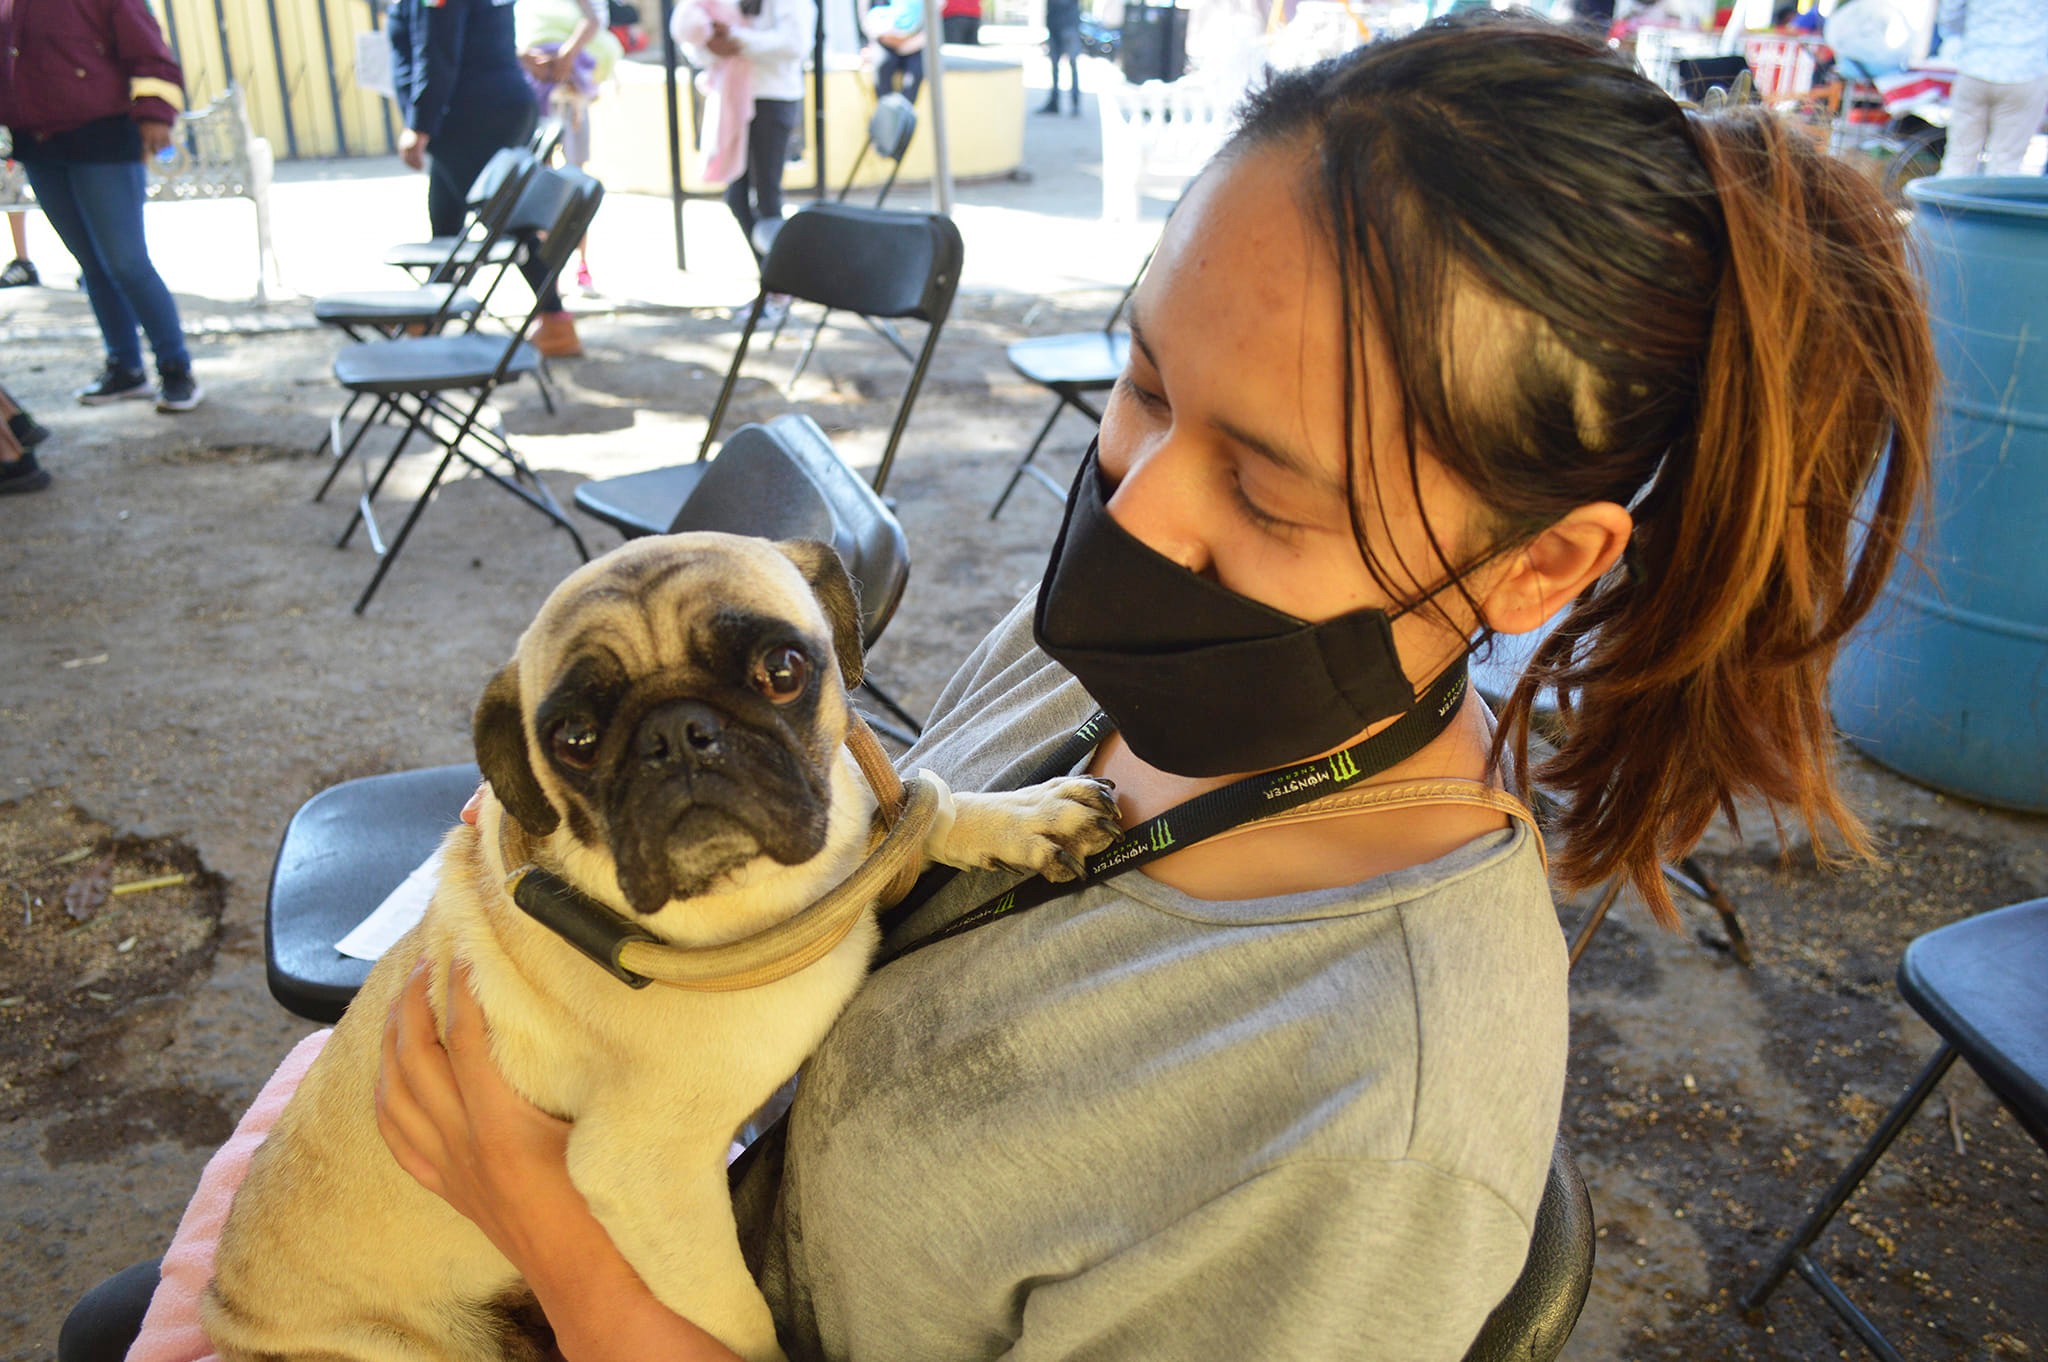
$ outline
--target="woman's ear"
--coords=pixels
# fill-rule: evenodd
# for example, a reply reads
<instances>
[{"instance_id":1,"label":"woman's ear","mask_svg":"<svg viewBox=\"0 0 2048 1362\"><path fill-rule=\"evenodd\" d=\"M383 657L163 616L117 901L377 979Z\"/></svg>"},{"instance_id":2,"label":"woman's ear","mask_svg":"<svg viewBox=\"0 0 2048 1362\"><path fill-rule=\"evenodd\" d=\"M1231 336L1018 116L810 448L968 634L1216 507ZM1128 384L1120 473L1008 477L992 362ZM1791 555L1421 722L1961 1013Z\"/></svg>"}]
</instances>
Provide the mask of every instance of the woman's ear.
<instances>
[{"instance_id":1,"label":"woman's ear","mask_svg":"<svg viewBox=\"0 0 2048 1362\"><path fill-rule=\"evenodd\" d=\"M1535 630L1573 600L1588 585L1608 571L1621 556L1634 525L1627 510L1614 502L1595 502L1575 508L1505 560L1505 567L1488 587L1480 603L1483 622L1496 633L1517 634Z\"/></svg>"}]
</instances>

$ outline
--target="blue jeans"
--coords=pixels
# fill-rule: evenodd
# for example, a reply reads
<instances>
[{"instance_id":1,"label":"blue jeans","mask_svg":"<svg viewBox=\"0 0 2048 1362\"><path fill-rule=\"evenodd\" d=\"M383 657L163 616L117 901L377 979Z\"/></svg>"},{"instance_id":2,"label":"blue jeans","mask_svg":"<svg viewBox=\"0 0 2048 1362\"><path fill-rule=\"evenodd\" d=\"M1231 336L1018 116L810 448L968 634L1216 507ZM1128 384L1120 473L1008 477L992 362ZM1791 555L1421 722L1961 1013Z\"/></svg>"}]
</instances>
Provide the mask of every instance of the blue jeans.
<instances>
[{"instance_id":1,"label":"blue jeans","mask_svg":"<svg viewBox=\"0 0 2048 1362\"><path fill-rule=\"evenodd\" d=\"M106 347L108 362L124 370L141 371L144 363L137 329L147 334L160 370L190 367L177 305L149 259L143 223L145 169L140 161L114 163L24 162L27 178L49 222L81 268L86 290Z\"/></svg>"}]
</instances>

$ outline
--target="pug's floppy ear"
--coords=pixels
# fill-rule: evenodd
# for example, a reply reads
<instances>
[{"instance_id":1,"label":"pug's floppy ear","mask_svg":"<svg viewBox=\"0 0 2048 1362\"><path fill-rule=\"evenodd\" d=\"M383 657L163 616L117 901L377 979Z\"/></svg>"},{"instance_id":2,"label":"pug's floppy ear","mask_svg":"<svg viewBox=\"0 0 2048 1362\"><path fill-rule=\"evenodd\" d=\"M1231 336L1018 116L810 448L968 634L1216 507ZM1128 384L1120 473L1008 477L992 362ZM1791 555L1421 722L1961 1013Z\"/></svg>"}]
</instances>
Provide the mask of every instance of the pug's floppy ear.
<instances>
[{"instance_id":1,"label":"pug's floppy ear","mask_svg":"<svg viewBox=\"0 0 2048 1362\"><path fill-rule=\"evenodd\" d=\"M794 562L818 598L832 630L835 650L844 685L850 690L860 685L863 674L863 633L857 586L833 547L819 540L802 539L779 542L776 547Z\"/></svg>"},{"instance_id":2,"label":"pug's floppy ear","mask_svg":"<svg viewBox=\"0 0 2048 1362\"><path fill-rule=\"evenodd\" d=\"M541 838L554 832L561 818L540 787L529 760L517 679L517 659L503 667L488 684L473 718L473 739L479 765L497 798L530 835Z\"/></svg>"}]
</instances>

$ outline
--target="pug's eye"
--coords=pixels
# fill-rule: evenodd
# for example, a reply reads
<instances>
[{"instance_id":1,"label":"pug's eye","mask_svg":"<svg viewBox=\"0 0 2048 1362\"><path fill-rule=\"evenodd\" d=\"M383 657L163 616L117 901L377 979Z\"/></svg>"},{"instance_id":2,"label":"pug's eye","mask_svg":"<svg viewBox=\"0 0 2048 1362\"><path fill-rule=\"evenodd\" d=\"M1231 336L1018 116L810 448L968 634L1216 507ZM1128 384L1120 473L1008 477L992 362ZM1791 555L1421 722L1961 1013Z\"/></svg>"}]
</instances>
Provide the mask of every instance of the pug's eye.
<instances>
[{"instance_id":1,"label":"pug's eye","mask_svg":"<svg viewBox=\"0 0 2048 1362\"><path fill-rule=\"evenodd\" d=\"M571 718L555 726L549 734L549 745L552 755L564 765L577 770L589 770L596 762L599 743L599 734L595 724L588 720Z\"/></svg>"},{"instance_id":2,"label":"pug's eye","mask_svg":"<svg viewBox=\"0 0 2048 1362\"><path fill-rule=\"evenodd\" d=\"M810 674L810 661L802 651L792 645L770 648L755 665L752 681L754 687L775 704L786 704L798 698L805 690Z\"/></svg>"}]
</instances>

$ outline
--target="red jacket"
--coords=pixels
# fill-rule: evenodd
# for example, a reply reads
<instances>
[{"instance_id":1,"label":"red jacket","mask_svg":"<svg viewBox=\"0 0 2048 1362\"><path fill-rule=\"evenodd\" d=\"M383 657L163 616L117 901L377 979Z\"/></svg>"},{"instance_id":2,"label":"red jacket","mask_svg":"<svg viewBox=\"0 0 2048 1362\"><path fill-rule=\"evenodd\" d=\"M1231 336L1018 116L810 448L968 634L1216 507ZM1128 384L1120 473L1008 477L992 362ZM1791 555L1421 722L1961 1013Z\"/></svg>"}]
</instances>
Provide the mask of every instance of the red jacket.
<instances>
[{"instance_id":1,"label":"red jacket","mask_svg":"<svg viewBox=\"0 0 2048 1362\"><path fill-rule=\"evenodd\" d=\"M182 89L182 72L145 0L0 0L0 123L16 134L54 135L124 112L138 121L171 123L178 108L161 96L131 91L133 80L159 80Z\"/></svg>"}]
</instances>

